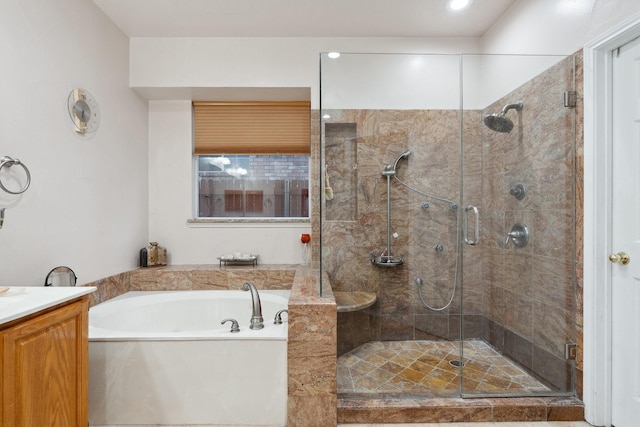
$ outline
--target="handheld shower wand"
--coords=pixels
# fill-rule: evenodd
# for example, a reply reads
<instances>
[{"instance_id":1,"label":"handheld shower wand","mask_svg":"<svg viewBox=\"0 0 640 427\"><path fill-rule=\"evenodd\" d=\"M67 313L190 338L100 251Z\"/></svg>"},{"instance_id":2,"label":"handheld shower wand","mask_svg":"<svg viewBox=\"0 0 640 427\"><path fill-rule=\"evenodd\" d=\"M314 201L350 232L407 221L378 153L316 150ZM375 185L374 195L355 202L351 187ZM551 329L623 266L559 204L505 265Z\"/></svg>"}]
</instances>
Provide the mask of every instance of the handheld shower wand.
<instances>
[{"instance_id":1,"label":"handheld shower wand","mask_svg":"<svg viewBox=\"0 0 640 427\"><path fill-rule=\"evenodd\" d=\"M382 172L382 176L386 177L387 183L387 247L379 257L372 257L371 261L378 266L392 267L400 265L403 263L402 257L393 257L391 254L391 226L390 222L391 210L391 177L396 177L396 169L399 161L410 156L412 151L406 151L399 156L392 165L386 165ZM394 238L398 235L394 233Z\"/></svg>"}]
</instances>

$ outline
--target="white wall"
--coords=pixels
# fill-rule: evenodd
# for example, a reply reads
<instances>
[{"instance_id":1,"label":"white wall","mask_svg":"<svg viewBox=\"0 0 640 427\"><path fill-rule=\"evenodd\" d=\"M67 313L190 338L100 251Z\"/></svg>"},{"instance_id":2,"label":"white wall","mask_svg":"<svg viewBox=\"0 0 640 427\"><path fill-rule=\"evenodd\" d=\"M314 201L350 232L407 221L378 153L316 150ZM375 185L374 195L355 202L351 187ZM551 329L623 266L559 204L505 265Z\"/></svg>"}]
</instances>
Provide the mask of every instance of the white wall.
<instances>
[{"instance_id":1,"label":"white wall","mask_svg":"<svg viewBox=\"0 0 640 427\"><path fill-rule=\"evenodd\" d=\"M565 55L573 54L581 49L586 43L634 15L640 13L640 2L636 0L519 0L483 38L481 48L483 53L494 54ZM502 58L487 58L483 68L484 99L489 103L509 92L553 64L553 57L549 61L515 62L506 56ZM501 78L493 78L499 72ZM511 73L502 73L507 68Z\"/></svg>"},{"instance_id":2,"label":"white wall","mask_svg":"<svg viewBox=\"0 0 640 427\"><path fill-rule=\"evenodd\" d=\"M485 34L482 41L482 49L484 53L517 54L553 54L566 55L576 52L585 44L588 31L591 25L593 7L596 0L520 0L514 4L495 26ZM598 3L613 2L610 0L597 0Z\"/></svg>"},{"instance_id":3,"label":"white wall","mask_svg":"<svg viewBox=\"0 0 640 427\"><path fill-rule=\"evenodd\" d=\"M628 19L631 16L640 12L640 2L636 0L520 0L502 17L501 21L485 34L482 41L482 52L487 53L503 53L552 54L566 55L578 51L588 42Z\"/></svg>"},{"instance_id":4,"label":"white wall","mask_svg":"<svg viewBox=\"0 0 640 427\"><path fill-rule=\"evenodd\" d=\"M6 207L4 226L0 231L0 285L42 285L49 270L59 265L66 265L75 270L80 284L133 268L137 262L137 251L147 241L147 104L128 87L129 41L92 2L84 0L1 0L0 6L0 155L18 158L31 169L32 185L22 196L11 196L0 190L0 207ZM92 139L81 138L74 133L67 110L67 96L74 87L86 88L97 98L102 114L102 124Z\"/></svg>"},{"instance_id":5,"label":"white wall","mask_svg":"<svg viewBox=\"0 0 640 427\"><path fill-rule=\"evenodd\" d=\"M479 40L466 38L454 39L384 38L386 39L338 38L271 38L267 39L245 38L182 38L176 39L148 38L133 38L131 42L131 87L144 89L144 93L152 99L163 99L165 91L174 88L282 87L287 88L296 87L311 88L312 109L317 109L319 101L319 56L321 52L338 51L356 53L445 53L478 52Z\"/></svg>"}]
</instances>

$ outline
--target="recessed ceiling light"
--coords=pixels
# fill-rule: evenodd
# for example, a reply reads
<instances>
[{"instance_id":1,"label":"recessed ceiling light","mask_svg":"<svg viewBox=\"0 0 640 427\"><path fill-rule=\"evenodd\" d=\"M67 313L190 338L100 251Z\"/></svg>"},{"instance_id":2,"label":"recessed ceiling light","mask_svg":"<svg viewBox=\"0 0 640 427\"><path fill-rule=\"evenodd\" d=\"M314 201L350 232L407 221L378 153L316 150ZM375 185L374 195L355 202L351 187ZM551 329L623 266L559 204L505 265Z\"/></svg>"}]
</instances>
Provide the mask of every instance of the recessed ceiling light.
<instances>
[{"instance_id":1,"label":"recessed ceiling light","mask_svg":"<svg viewBox=\"0 0 640 427\"><path fill-rule=\"evenodd\" d=\"M447 8L452 11L460 11L465 9L469 7L471 4L473 0L449 0L447 4Z\"/></svg>"},{"instance_id":2,"label":"recessed ceiling light","mask_svg":"<svg viewBox=\"0 0 640 427\"><path fill-rule=\"evenodd\" d=\"M340 57L340 52L329 52L328 55L329 58L332 59L336 59Z\"/></svg>"}]
</instances>

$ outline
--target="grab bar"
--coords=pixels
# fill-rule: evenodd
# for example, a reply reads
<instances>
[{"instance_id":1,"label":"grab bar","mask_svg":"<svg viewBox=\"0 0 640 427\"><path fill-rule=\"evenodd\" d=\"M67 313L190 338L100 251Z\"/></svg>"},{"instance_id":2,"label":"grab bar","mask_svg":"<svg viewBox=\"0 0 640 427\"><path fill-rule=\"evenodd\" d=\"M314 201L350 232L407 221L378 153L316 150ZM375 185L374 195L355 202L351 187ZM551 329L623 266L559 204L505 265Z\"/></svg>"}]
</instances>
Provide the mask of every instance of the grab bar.
<instances>
[{"instance_id":1,"label":"grab bar","mask_svg":"<svg viewBox=\"0 0 640 427\"><path fill-rule=\"evenodd\" d=\"M465 209L464 221L463 225L464 229L464 239L465 243L472 246L478 244L479 240L479 211L477 207L472 205L468 205ZM474 215L475 220L474 233L474 238L469 240L468 233L469 233L468 226L468 217L470 210Z\"/></svg>"},{"instance_id":2,"label":"grab bar","mask_svg":"<svg viewBox=\"0 0 640 427\"><path fill-rule=\"evenodd\" d=\"M0 188L6 192L15 195L23 193L27 190L31 182L31 176L29 171L27 167L18 159L14 159L8 156L3 156L5 157L0 158L0 173L4 167L10 168L15 165L21 166L24 170L26 174L27 182L21 190L15 191L10 190L0 181Z\"/></svg>"}]
</instances>

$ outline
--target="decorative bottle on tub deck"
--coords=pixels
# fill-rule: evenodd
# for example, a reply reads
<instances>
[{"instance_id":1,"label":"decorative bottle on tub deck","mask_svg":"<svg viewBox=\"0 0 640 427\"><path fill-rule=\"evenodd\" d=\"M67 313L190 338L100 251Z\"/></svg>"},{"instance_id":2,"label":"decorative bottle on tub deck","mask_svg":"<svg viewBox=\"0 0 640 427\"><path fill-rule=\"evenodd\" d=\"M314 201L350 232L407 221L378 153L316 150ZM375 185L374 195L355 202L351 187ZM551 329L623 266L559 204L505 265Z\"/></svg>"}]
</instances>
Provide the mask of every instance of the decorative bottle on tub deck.
<instances>
[{"instance_id":1,"label":"decorative bottle on tub deck","mask_svg":"<svg viewBox=\"0 0 640 427\"><path fill-rule=\"evenodd\" d=\"M148 246L140 250L140 266L145 267L161 265L167 265L167 253L166 248L159 246L157 242L151 242Z\"/></svg>"}]
</instances>

